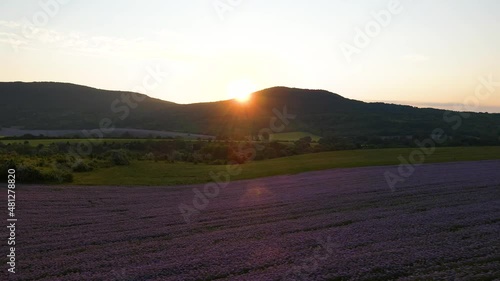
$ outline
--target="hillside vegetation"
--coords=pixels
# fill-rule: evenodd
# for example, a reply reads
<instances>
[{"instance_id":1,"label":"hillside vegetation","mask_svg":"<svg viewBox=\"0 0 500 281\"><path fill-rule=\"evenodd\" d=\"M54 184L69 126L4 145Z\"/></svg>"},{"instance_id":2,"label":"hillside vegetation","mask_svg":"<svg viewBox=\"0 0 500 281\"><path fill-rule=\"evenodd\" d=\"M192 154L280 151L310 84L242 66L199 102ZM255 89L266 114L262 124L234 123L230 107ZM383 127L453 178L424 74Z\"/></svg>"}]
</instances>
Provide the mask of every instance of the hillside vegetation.
<instances>
[{"instance_id":1,"label":"hillside vegetation","mask_svg":"<svg viewBox=\"0 0 500 281\"><path fill-rule=\"evenodd\" d=\"M113 127L172 131L203 134L236 139L251 135L255 136L262 128L269 128L271 120L285 111L295 117L278 133L301 131L320 136L350 137L365 136L401 137L418 135L427 136L436 128L441 128L449 135L459 138L493 141L498 140L500 129L500 114L473 113L466 114L435 109L424 109L401 105L378 103L369 103L348 99L336 94L321 90L310 90L280 87L271 88L256 92L248 103L242 104L233 100L183 105L151 98L140 94L125 92L101 90L72 84L43 82L31 83L11 82L0 84L0 96L3 101L0 105L0 127L8 127L17 126L28 129L92 129L100 127L100 122L104 119L110 122Z\"/></svg>"}]
</instances>

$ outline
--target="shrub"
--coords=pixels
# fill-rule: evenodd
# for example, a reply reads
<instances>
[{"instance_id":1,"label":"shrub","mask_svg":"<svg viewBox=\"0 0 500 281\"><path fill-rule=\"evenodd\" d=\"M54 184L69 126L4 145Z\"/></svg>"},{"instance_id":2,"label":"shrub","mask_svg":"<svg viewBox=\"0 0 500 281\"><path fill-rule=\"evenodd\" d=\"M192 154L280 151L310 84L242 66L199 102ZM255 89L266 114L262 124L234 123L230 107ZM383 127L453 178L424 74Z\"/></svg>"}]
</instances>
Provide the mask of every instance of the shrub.
<instances>
[{"instance_id":1,"label":"shrub","mask_svg":"<svg viewBox=\"0 0 500 281\"><path fill-rule=\"evenodd\" d=\"M155 155L151 152L147 153L140 159L143 160L153 160L155 159Z\"/></svg>"},{"instance_id":2,"label":"shrub","mask_svg":"<svg viewBox=\"0 0 500 281\"><path fill-rule=\"evenodd\" d=\"M10 159L6 161L5 161L2 159L0 159L0 176L3 178L7 178L9 168L10 169L17 169L17 165L18 166L14 160Z\"/></svg>"},{"instance_id":3,"label":"shrub","mask_svg":"<svg viewBox=\"0 0 500 281\"><path fill-rule=\"evenodd\" d=\"M1 164L0 163L0 168L3 170L7 171L9 169L16 169L17 166L14 160L12 159L10 159L6 161Z\"/></svg>"},{"instance_id":4,"label":"shrub","mask_svg":"<svg viewBox=\"0 0 500 281\"><path fill-rule=\"evenodd\" d=\"M70 172L59 170L52 170L44 175L44 182L52 182L59 183L72 182L73 180L73 174L70 173Z\"/></svg>"},{"instance_id":5,"label":"shrub","mask_svg":"<svg viewBox=\"0 0 500 281\"><path fill-rule=\"evenodd\" d=\"M56 162L56 163L61 164L66 164L67 160L62 156L59 156L55 158Z\"/></svg>"},{"instance_id":6,"label":"shrub","mask_svg":"<svg viewBox=\"0 0 500 281\"><path fill-rule=\"evenodd\" d=\"M113 150L115 151L111 151L111 160L113 164L118 165L129 165L130 163L130 162L125 151L119 150Z\"/></svg>"},{"instance_id":7,"label":"shrub","mask_svg":"<svg viewBox=\"0 0 500 281\"><path fill-rule=\"evenodd\" d=\"M55 167L43 169L40 168L40 162L33 164L29 164L18 162L17 163L11 159L6 161L0 161L0 176L5 177L6 179L8 169L16 169L16 181L20 183L54 183L73 182L73 176L70 172L61 170ZM45 162L43 166L47 167L48 166Z\"/></svg>"},{"instance_id":8,"label":"shrub","mask_svg":"<svg viewBox=\"0 0 500 281\"><path fill-rule=\"evenodd\" d=\"M92 169L94 168L83 161L80 161L73 165L72 170L75 172L86 172L94 170Z\"/></svg>"},{"instance_id":9,"label":"shrub","mask_svg":"<svg viewBox=\"0 0 500 281\"><path fill-rule=\"evenodd\" d=\"M46 159L40 159L42 160L38 160L36 165L39 167L43 167L47 166L47 164L45 160Z\"/></svg>"},{"instance_id":10,"label":"shrub","mask_svg":"<svg viewBox=\"0 0 500 281\"><path fill-rule=\"evenodd\" d=\"M44 176L41 171L36 168L29 165L21 164L17 167L16 171L16 175L17 179L19 182L28 183L37 183L44 182L45 177Z\"/></svg>"}]
</instances>

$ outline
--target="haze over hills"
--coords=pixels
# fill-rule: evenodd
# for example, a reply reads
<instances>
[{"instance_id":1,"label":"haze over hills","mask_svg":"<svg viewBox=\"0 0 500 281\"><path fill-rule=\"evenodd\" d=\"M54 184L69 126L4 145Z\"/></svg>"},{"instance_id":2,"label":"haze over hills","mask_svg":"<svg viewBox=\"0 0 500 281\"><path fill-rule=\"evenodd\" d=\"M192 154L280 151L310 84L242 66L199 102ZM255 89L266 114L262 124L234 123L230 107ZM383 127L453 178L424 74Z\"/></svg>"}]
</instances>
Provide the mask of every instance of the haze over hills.
<instances>
[{"instance_id":1,"label":"haze over hills","mask_svg":"<svg viewBox=\"0 0 500 281\"><path fill-rule=\"evenodd\" d=\"M304 131L323 136L327 135L344 136L391 136L428 135L436 128L441 128L450 135L458 135L498 139L500 128L500 114L448 112L444 110L380 103L370 103L349 99L327 91L277 87L266 89L253 93L251 100L246 103L242 103L232 100L184 105L156 99L140 94L128 92L102 90L73 84L50 82L2 82L0 86L0 111L1 127L21 127L27 129L61 130L66 129L89 129L98 128L102 119L109 118L115 128L128 128L171 131L222 136L243 136L254 134L263 128L269 128L271 118L276 116L277 111L283 113L285 106L287 113L294 116L283 131Z\"/></svg>"}]
</instances>

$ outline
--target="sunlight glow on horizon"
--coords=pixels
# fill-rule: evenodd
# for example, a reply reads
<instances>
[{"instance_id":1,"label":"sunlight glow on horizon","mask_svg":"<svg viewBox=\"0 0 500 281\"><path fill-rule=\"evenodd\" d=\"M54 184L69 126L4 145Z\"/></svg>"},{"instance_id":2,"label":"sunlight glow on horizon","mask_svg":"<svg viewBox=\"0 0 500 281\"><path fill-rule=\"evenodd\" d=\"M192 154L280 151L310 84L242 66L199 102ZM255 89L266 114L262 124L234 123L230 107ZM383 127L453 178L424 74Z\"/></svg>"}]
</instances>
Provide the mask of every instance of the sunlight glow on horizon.
<instances>
[{"instance_id":1,"label":"sunlight glow on horizon","mask_svg":"<svg viewBox=\"0 0 500 281\"><path fill-rule=\"evenodd\" d=\"M500 59L500 36L495 36L500 28L495 12L500 10L500 1L486 0L400 1L403 8L377 36L370 37L367 45L348 62L339 47L342 42L352 43L357 34L357 28L362 28L373 19L372 14L385 10L391 0L376 0L368 2L356 2L340 0L320 0L314 3L296 0L271 2L259 0L241 3L225 14L222 21L210 1L194 0L189 2L151 1L146 4L133 1L112 1L108 2L73 0L66 3L44 25L36 26L36 33L24 25L37 13L44 11L37 0L0 2L0 57L2 64L0 75L2 81L49 81L74 83L109 90L131 90L141 85L150 67L169 73L156 88L146 91L149 96L178 103L208 102L236 98L243 101L250 92L276 86L327 90L345 97L365 101L410 101L414 103L460 103L475 92L479 76L492 74L495 82L500 80L500 70L496 64ZM500 108L499 89L490 98L481 102L481 107Z\"/></svg>"},{"instance_id":2,"label":"sunlight glow on horizon","mask_svg":"<svg viewBox=\"0 0 500 281\"><path fill-rule=\"evenodd\" d=\"M243 103L247 102L250 98L252 93L258 91L257 87L253 83L248 80L244 79L240 80L236 80L229 83L227 87L227 92L230 99L234 99L241 103Z\"/></svg>"}]
</instances>

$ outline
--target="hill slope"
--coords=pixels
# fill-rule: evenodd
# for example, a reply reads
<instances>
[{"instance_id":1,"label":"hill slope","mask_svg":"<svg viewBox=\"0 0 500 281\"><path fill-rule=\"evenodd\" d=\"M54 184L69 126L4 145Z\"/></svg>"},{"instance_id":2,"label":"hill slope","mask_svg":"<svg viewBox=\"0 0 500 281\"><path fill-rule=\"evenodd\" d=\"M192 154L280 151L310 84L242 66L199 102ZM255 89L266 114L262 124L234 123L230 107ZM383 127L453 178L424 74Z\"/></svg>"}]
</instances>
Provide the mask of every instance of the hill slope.
<instances>
[{"instance_id":1,"label":"hill slope","mask_svg":"<svg viewBox=\"0 0 500 281\"><path fill-rule=\"evenodd\" d=\"M127 92L102 90L73 84L46 82L23 83L19 82L0 82L0 120L3 127L19 126L29 129L89 129L99 127L99 122L104 118L110 118L116 128L129 128L176 131L214 135L247 135L269 126L271 118L286 107L288 113L297 116L286 126L284 131L305 131L322 136L332 134L339 136L377 136L428 135L436 128L443 128L448 134L498 138L500 129L500 114L471 113L467 118L460 117L459 113L435 109L424 109L407 106L379 103L369 103L345 98L339 95L322 90L310 90L281 87L275 87L256 92L248 103L241 104L233 100L183 105L152 98L144 95ZM461 125L457 126L461 118Z\"/></svg>"}]
</instances>

